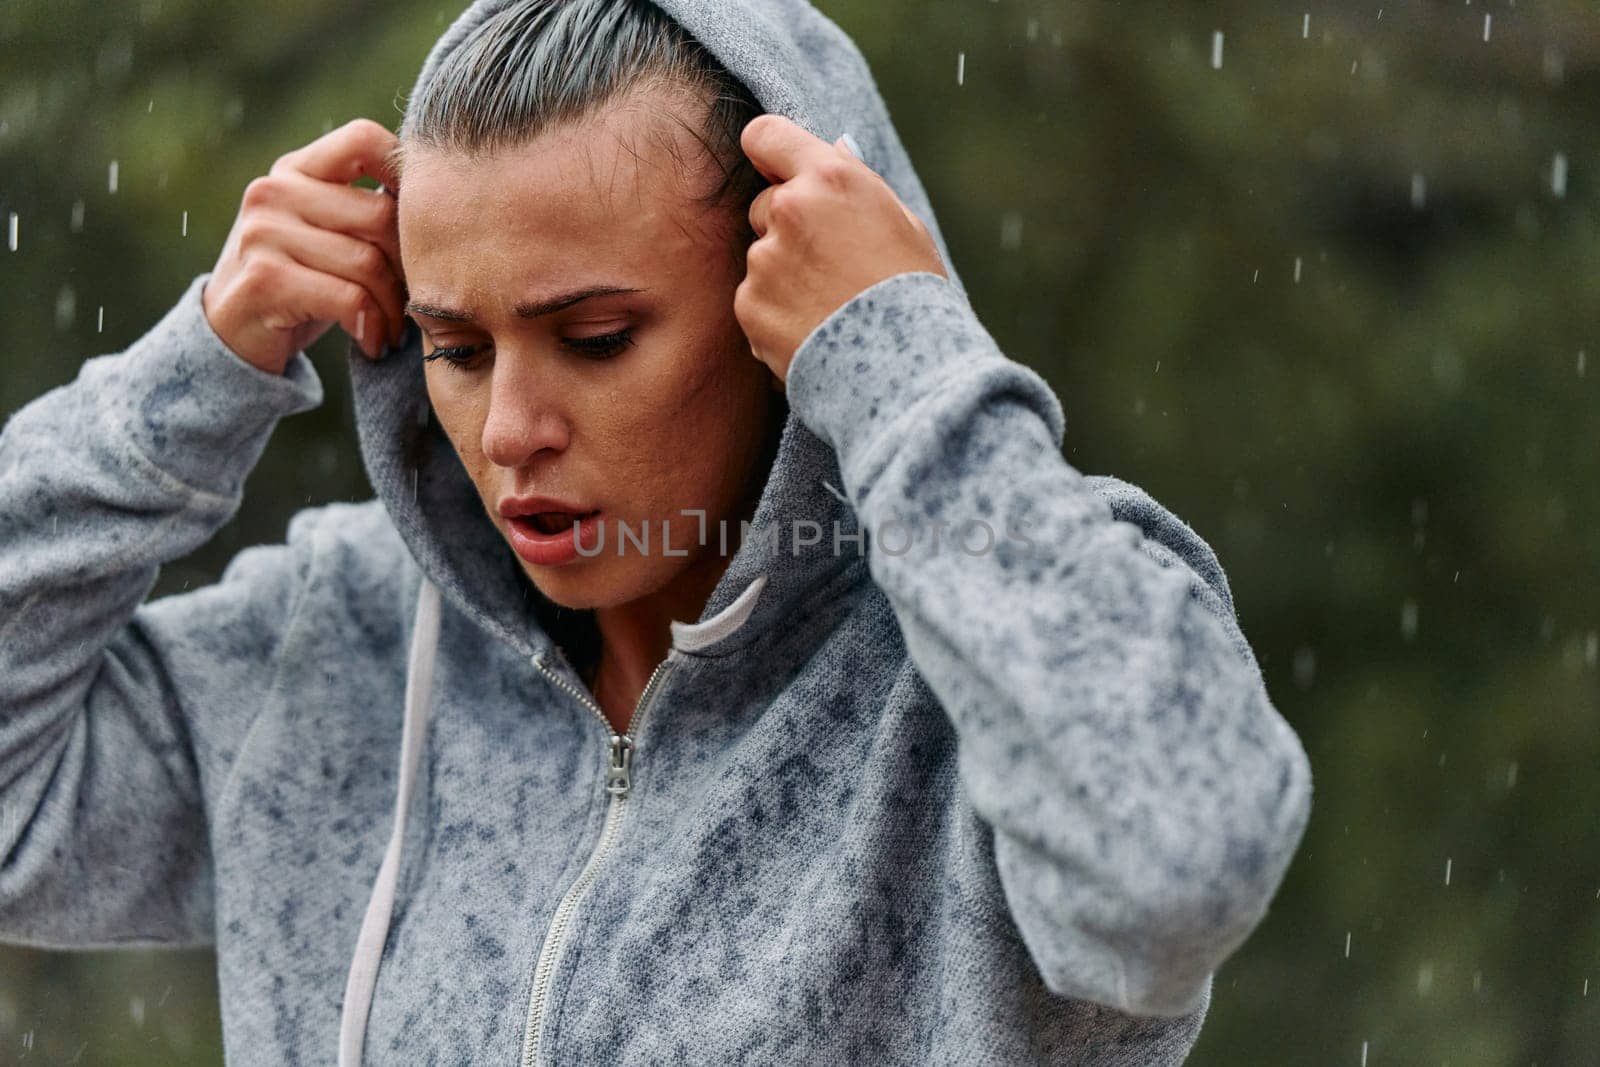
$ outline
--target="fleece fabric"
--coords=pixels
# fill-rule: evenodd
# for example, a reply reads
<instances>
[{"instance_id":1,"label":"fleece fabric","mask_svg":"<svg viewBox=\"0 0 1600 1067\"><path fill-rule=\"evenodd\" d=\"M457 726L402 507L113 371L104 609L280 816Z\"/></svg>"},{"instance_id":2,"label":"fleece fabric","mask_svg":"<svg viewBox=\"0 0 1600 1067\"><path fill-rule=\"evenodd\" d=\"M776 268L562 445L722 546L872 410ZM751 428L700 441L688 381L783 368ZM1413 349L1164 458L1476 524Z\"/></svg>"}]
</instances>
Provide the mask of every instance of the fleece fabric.
<instances>
[{"instance_id":1,"label":"fleece fabric","mask_svg":"<svg viewBox=\"0 0 1600 1067\"><path fill-rule=\"evenodd\" d=\"M322 404L322 381L303 351L277 376L245 364L205 321L200 274L148 333L15 412L0 439L0 938L34 946L214 945L229 1064L964 1063L1179 1064L1197 1039L1217 970L1263 918L1308 821L1312 783L1303 746L1271 702L1213 550L1137 485L1080 472L1064 460L1062 404L1040 376L998 350L953 270L883 279L833 312L794 355L782 437L752 524L698 620L684 620L630 728L631 758L619 789L612 737L562 647L562 617L528 580L488 517L428 405L416 328L376 363L349 352L360 443L375 498L299 510L282 541L240 551L214 586L146 600L161 566L200 547L237 511L248 476L280 419ZM863 56L840 28L802 0L657 0L775 111L831 142L845 132L950 254ZM437 40L420 77L500 4L477 2Z\"/></svg>"}]
</instances>

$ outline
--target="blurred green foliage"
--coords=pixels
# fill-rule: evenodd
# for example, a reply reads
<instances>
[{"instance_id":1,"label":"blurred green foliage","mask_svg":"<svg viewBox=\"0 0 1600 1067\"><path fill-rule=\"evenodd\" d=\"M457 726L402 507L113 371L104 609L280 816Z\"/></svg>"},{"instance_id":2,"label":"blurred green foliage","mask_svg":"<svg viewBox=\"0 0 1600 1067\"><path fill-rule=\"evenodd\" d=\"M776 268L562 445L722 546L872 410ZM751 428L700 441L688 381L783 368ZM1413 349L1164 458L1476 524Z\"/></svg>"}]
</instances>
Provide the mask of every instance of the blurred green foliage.
<instances>
[{"instance_id":1,"label":"blurred green foliage","mask_svg":"<svg viewBox=\"0 0 1600 1067\"><path fill-rule=\"evenodd\" d=\"M925 183L978 312L1007 353L1045 373L1064 401L1070 462L1144 485L1217 549L1276 704L1301 735L1315 767L1316 801L1308 837L1260 929L1222 969L1194 1064L1571 1064L1600 1062L1600 490L1596 205L1600 195L1600 11L1578 0L1279 5L1260 0L1133 4L1086 0L831 0L818 4L860 42ZM75 375L85 357L118 350L140 335L216 257L246 183L279 156L355 115L393 126L424 53L460 7L425 3L12 0L0 9L0 218L18 215L17 248L0 250L0 416ZM49 953L0 949L0 1058L8 1062L209 1063L221 1058L212 958L200 952ZM280 428L235 520L200 552L165 569L154 596L210 582L243 546L281 539L289 514L305 505L371 496L354 444L341 332L312 347L329 399Z\"/></svg>"}]
</instances>

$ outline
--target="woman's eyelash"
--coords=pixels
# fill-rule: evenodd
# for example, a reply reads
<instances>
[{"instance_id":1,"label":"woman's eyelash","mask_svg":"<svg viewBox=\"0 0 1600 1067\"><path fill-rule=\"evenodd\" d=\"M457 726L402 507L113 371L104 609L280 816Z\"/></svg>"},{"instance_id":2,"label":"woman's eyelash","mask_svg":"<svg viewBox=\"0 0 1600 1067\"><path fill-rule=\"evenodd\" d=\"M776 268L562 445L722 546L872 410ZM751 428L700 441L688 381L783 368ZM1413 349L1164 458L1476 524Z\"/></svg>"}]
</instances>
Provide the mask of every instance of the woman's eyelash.
<instances>
[{"instance_id":1,"label":"woman's eyelash","mask_svg":"<svg viewBox=\"0 0 1600 1067\"><path fill-rule=\"evenodd\" d=\"M626 329L609 334L578 338L562 338L562 344L574 351L592 358L604 358L614 355L633 344L631 330Z\"/></svg>"},{"instance_id":2,"label":"woman's eyelash","mask_svg":"<svg viewBox=\"0 0 1600 1067\"><path fill-rule=\"evenodd\" d=\"M611 334L577 338L562 338L561 343L570 350L590 359L607 358L634 344L630 330L621 330ZM424 361L442 359L454 366L467 366L477 354L490 346L484 345L440 347L423 356Z\"/></svg>"},{"instance_id":3,"label":"woman's eyelash","mask_svg":"<svg viewBox=\"0 0 1600 1067\"><path fill-rule=\"evenodd\" d=\"M471 361L472 357L480 351L485 346L457 346L453 347L439 347L421 357L426 361L431 361L437 359L443 359L448 363L455 366L463 366Z\"/></svg>"}]
</instances>

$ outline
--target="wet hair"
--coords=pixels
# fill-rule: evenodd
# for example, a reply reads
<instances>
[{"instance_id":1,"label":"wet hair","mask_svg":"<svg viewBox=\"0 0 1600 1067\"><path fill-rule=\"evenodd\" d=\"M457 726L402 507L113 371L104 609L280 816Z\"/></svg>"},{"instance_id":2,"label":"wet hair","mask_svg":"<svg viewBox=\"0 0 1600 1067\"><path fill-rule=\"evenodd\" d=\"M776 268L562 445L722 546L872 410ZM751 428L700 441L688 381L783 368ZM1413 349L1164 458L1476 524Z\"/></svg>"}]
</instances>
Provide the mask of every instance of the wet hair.
<instances>
[{"instance_id":1,"label":"wet hair","mask_svg":"<svg viewBox=\"0 0 1600 1067\"><path fill-rule=\"evenodd\" d=\"M710 159L721 178L714 187L690 198L704 209L728 208L742 239L735 244L740 255L756 235L749 230L747 212L751 200L767 183L739 147L743 127L764 110L747 88L684 29L648 0L516 0L474 28L440 63L429 80L418 87L406 105L398 142L388 161L400 175L409 146L418 145L473 157L525 144L545 131L591 119L639 91L664 91L651 106L689 133L704 149L702 160L685 160L674 137L663 142L683 172Z\"/></svg>"}]
</instances>

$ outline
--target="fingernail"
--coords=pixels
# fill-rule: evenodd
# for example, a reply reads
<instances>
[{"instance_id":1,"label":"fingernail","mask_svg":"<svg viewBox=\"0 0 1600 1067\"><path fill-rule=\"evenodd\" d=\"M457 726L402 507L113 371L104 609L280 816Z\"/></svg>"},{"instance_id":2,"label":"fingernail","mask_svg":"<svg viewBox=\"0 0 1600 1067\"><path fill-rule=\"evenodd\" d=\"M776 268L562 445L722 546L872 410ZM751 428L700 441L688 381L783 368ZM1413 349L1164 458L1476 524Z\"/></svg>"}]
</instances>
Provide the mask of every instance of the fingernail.
<instances>
[{"instance_id":1,"label":"fingernail","mask_svg":"<svg viewBox=\"0 0 1600 1067\"><path fill-rule=\"evenodd\" d=\"M859 159L864 160L861 150L853 137L847 132L843 132L842 137L848 150Z\"/></svg>"}]
</instances>

